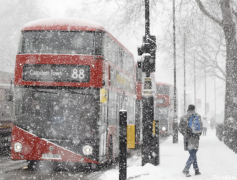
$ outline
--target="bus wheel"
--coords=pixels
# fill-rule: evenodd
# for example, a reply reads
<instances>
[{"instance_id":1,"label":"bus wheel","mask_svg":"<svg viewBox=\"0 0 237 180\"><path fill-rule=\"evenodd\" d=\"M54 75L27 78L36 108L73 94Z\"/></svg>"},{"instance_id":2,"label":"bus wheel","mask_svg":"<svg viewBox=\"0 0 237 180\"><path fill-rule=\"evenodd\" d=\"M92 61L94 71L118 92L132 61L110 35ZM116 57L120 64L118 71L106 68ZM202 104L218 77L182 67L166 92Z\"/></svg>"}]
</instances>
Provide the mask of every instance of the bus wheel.
<instances>
[{"instance_id":1,"label":"bus wheel","mask_svg":"<svg viewBox=\"0 0 237 180\"><path fill-rule=\"evenodd\" d=\"M29 160L27 162L28 164L27 166L29 171L30 169L31 171L36 169L36 167L37 161Z\"/></svg>"},{"instance_id":2,"label":"bus wheel","mask_svg":"<svg viewBox=\"0 0 237 180\"><path fill-rule=\"evenodd\" d=\"M90 170L93 171L99 171L100 169L100 168L99 164L92 163L88 166L90 166Z\"/></svg>"},{"instance_id":3,"label":"bus wheel","mask_svg":"<svg viewBox=\"0 0 237 180\"><path fill-rule=\"evenodd\" d=\"M49 161L38 161L36 164L36 169L41 172L46 173L52 173L50 172L54 171L55 167L53 162Z\"/></svg>"}]
</instances>

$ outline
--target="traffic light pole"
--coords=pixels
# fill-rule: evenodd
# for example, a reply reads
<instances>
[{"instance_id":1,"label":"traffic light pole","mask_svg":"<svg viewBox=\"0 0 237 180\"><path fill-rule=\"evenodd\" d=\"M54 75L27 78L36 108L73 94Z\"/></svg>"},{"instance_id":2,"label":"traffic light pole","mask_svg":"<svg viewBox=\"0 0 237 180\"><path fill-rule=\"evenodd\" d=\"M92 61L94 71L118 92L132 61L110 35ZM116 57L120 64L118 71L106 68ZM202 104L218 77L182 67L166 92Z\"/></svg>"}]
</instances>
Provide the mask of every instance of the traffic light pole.
<instances>
[{"instance_id":1,"label":"traffic light pole","mask_svg":"<svg viewBox=\"0 0 237 180\"><path fill-rule=\"evenodd\" d=\"M150 25L149 10L149 0L145 0L145 28L146 42L147 44L147 38L150 34Z\"/></svg>"},{"instance_id":2,"label":"traffic light pole","mask_svg":"<svg viewBox=\"0 0 237 180\"><path fill-rule=\"evenodd\" d=\"M143 83L144 86L142 96L142 125L143 141L141 149L142 157L142 165L143 167L146 163L150 163L154 165L158 165L159 163L159 129L155 134L155 130L154 113L154 92L152 89L152 79L150 78L150 74L151 72L155 72L155 62L156 40L155 36L151 36L150 34L150 30L149 7L149 0L145 0L145 35L143 39L143 45L140 51L139 55L143 55L142 70L145 74L144 80Z\"/></svg>"}]
</instances>

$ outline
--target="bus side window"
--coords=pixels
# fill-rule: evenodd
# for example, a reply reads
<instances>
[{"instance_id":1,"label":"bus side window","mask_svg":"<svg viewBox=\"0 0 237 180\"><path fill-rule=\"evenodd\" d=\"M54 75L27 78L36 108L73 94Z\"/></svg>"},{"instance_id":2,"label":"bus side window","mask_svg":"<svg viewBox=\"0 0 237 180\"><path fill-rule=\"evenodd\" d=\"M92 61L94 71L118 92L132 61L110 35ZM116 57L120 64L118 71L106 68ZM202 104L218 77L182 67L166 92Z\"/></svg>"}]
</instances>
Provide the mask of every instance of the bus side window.
<instances>
[{"instance_id":1,"label":"bus side window","mask_svg":"<svg viewBox=\"0 0 237 180\"><path fill-rule=\"evenodd\" d=\"M117 94L117 105L116 103L117 109L116 107L117 111L116 110L117 118L117 124L119 124L119 112L122 108L123 110L122 103L122 95L121 94Z\"/></svg>"},{"instance_id":2,"label":"bus side window","mask_svg":"<svg viewBox=\"0 0 237 180\"><path fill-rule=\"evenodd\" d=\"M119 54L120 60L121 60L123 65L122 68L125 69L126 67L126 63L125 65L126 62L124 58L124 50L121 48L119 48L120 52Z\"/></svg>"},{"instance_id":3,"label":"bus side window","mask_svg":"<svg viewBox=\"0 0 237 180\"><path fill-rule=\"evenodd\" d=\"M109 39L108 35L106 35L105 34L104 39L103 43L104 45L103 48L104 46L103 52L105 60L113 61L111 60L113 60L112 47L113 49L112 44L112 42L110 38Z\"/></svg>"},{"instance_id":4,"label":"bus side window","mask_svg":"<svg viewBox=\"0 0 237 180\"><path fill-rule=\"evenodd\" d=\"M108 118L110 122L110 124L111 124L115 125L116 123L117 116L116 115L117 111L116 113L116 93L111 91L109 93L109 98L108 113Z\"/></svg>"},{"instance_id":5,"label":"bus side window","mask_svg":"<svg viewBox=\"0 0 237 180\"><path fill-rule=\"evenodd\" d=\"M117 99L116 103L117 101L116 106L116 118L117 116L116 120L118 121L116 123L118 126L119 122L119 113L120 107L119 109L120 103L120 97L118 93L116 99L117 97L116 101Z\"/></svg>"},{"instance_id":6,"label":"bus side window","mask_svg":"<svg viewBox=\"0 0 237 180\"><path fill-rule=\"evenodd\" d=\"M117 54L117 60L119 63L121 68L123 69L124 67L124 62L122 56L122 49L116 44L117 47L116 48L117 52L116 50Z\"/></svg>"},{"instance_id":7,"label":"bus side window","mask_svg":"<svg viewBox=\"0 0 237 180\"><path fill-rule=\"evenodd\" d=\"M103 38L103 34L100 32L95 32L95 44L94 42L95 48L95 55L102 55L102 48L103 48L102 44Z\"/></svg>"}]
</instances>

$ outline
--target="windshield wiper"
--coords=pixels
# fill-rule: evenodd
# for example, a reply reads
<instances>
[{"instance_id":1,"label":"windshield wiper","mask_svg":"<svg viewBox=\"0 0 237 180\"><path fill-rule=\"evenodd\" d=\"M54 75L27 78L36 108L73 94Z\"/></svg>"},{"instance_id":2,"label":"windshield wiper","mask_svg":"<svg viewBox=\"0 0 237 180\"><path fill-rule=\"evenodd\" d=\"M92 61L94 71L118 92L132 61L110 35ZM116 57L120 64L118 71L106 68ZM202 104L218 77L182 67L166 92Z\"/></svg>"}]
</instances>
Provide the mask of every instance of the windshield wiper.
<instances>
[{"instance_id":1,"label":"windshield wiper","mask_svg":"<svg viewBox=\"0 0 237 180\"><path fill-rule=\"evenodd\" d=\"M55 94L59 94L56 92L46 91L40 90L36 88L33 88L34 90L38 92L48 93Z\"/></svg>"},{"instance_id":2,"label":"windshield wiper","mask_svg":"<svg viewBox=\"0 0 237 180\"><path fill-rule=\"evenodd\" d=\"M69 89L67 90L70 92L76 94L86 95L93 96L92 94L81 93L74 91L73 91Z\"/></svg>"},{"instance_id":3,"label":"windshield wiper","mask_svg":"<svg viewBox=\"0 0 237 180\"><path fill-rule=\"evenodd\" d=\"M58 142L64 141L69 142L73 140L64 139L66 140L62 139L58 140L59 139L51 139L41 138L45 140L52 141L52 142L55 141L60 141Z\"/></svg>"}]
</instances>

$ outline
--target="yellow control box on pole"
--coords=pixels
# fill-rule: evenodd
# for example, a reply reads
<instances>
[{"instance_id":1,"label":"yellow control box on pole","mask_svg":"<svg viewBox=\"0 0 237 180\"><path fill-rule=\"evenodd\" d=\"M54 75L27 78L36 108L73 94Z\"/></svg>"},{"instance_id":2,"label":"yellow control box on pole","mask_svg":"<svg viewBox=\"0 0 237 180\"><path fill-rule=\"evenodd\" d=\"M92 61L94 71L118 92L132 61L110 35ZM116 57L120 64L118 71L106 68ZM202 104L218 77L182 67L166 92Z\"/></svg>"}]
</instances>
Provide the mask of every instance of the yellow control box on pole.
<instances>
[{"instance_id":1,"label":"yellow control box on pole","mask_svg":"<svg viewBox=\"0 0 237 180\"><path fill-rule=\"evenodd\" d=\"M155 121L153 121L153 135L155 135Z\"/></svg>"},{"instance_id":2,"label":"yellow control box on pole","mask_svg":"<svg viewBox=\"0 0 237 180\"><path fill-rule=\"evenodd\" d=\"M134 149L135 147L135 125L127 125L127 148L130 149Z\"/></svg>"}]
</instances>

